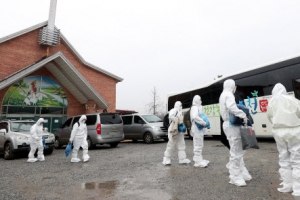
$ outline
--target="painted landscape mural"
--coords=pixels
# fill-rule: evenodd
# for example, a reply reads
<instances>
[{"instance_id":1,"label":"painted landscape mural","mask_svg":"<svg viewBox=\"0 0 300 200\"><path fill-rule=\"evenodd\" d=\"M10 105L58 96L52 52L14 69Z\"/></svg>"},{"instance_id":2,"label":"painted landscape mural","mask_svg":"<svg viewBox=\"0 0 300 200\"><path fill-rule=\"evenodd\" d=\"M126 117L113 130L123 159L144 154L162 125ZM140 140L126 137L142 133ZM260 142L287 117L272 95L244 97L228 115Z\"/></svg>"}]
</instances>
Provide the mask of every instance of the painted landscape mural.
<instances>
[{"instance_id":1,"label":"painted landscape mural","mask_svg":"<svg viewBox=\"0 0 300 200\"><path fill-rule=\"evenodd\" d=\"M65 92L59 84L55 81L47 77L41 76L29 76L31 77L26 77L12 85L6 93L4 98L3 105L7 105L30 106L39 106L60 107L67 107L68 103Z\"/></svg>"}]
</instances>

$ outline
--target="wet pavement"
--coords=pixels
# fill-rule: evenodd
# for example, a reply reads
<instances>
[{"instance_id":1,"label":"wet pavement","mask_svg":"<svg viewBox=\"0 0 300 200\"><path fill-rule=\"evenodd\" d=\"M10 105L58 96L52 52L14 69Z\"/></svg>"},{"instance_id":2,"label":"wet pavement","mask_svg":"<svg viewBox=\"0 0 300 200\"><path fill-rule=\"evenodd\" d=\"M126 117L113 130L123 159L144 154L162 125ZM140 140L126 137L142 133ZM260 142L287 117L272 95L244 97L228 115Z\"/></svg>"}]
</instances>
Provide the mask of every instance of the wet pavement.
<instances>
[{"instance_id":1,"label":"wet pavement","mask_svg":"<svg viewBox=\"0 0 300 200\"><path fill-rule=\"evenodd\" d=\"M267 139L259 140L260 150L251 149L247 151L244 159L247 167L253 179L247 183L247 187L239 187L229 184L228 171L225 166L229 158L229 150L216 139L206 136L204 143L203 157L211 162L207 168L194 168L193 164L185 165L178 164L177 151L173 152L171 167L162 165L162 158L167 143L161 140L150 145L139 142L134 143L130 141L121 143L115 149L108 146L99 146L89 152L91 159L88 163L70 163L70 157L66 158L63 149L53 151L52 155L46 155L46 162L27 163L27 155L21 155L10 161L4 160L1 154L0 159L0 199L85 199L94 200L98 199L117 200L122 199L135 200L156 200L217 199L255 199L259 200L270 199L296 199L289 193L280 193L276 191L279 186L278 155L275 142ZM188 158L192 159L193 153L192 140L186 139L186 151Z\"/></svg>"}]
</instances>

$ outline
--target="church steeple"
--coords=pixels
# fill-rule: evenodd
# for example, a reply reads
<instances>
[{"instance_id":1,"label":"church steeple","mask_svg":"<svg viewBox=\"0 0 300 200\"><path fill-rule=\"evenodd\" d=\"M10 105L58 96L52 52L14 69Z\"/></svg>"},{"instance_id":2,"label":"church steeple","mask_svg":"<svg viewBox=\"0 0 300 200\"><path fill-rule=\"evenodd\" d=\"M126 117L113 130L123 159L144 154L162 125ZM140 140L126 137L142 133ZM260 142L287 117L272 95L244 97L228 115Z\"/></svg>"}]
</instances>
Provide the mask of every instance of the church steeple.
<instances>
[{"instance_id":1,"label":"church steeple","mask_svg":"<svg viewBox=\"0 0 300 200\"><path fill-rule=\"evenodd\" d=\"M50 46L54 46L60 43L60 30L56 29L55 28L55 24L56 8L57 0L50 0L50 6L48 22L48 26L40 30L39 40L39 44L44 45Z\"/></svg>"}]
</instances>

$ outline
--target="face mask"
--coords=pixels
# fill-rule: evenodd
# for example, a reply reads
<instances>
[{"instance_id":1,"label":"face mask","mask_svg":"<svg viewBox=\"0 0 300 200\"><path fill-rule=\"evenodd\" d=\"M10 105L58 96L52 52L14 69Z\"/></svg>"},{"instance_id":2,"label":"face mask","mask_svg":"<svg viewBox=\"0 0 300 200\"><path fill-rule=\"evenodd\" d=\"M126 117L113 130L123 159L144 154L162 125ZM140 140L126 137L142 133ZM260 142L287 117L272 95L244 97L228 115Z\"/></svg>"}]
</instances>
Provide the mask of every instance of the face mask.
<instances>
[{"instance_id":1,"label":"face mask","mask_svg":"<svg viewBox=\"0 0 300 200\"><path fill-rule=\"evenodd\" d=\"M235 86L233 90L233 95L235 93L237 86Z\"/></svg>"}]
</instances>

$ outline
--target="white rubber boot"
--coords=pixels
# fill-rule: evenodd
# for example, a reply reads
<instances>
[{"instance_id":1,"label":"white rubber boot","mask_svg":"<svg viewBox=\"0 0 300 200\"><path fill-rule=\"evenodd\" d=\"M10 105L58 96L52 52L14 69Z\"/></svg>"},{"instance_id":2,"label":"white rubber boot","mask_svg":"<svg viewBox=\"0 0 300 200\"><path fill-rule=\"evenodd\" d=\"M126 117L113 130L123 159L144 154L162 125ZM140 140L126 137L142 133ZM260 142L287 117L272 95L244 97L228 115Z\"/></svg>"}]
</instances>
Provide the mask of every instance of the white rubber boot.
<instances>
[{"instance_id":1,"label":"white rubber boot","mask_svg":"<svg viewBox=\"0 0 300 200\"><path fill-rule=\"evenodd\" d=\"M294 168L292 173L293 181L293 188L292 186L293 191L292 195L295 196L300 196L300 169Z\"/></svg>"},{"instance_id":2,"label":"white rubber boot","mask_svg":"<svg viewBox=\"0 0 300 200\"><path fill-rule=\"evenodd\" d=\"M187 158L179 160L179 164L188 164L192 162L188 159Z\"/></svg>"},{"instance_id":3,"label":"white rubber boot","mask_svg":"<svg viewBox=\"0 0 300 200\"><path fill-rule=\"evenodd\" d=\"M45 161L45 158L43 154L42 156L38 156L38 161Z\"/></svg>"},{"instance_id":4,"label":"white rubber boot","mask_svg":"<svg viewBox=\"0 0 300 200\"><path fill-rule=\"evenodd\" d=\"M35 162L39 159L35 158L30 158L26 161L29 162Z\"/></svg>"},{"instance_id":5,"label":"white rubber boot","mask_svg":"<svg viewBox=\"0 0 300 200\"><path fill-rule=\"evenodd\" d=\"M279 171L282 181L283 180L281 184L279 184L284 186L281 188L276 189L280 192L285 193L292 192L293 190L293 181L292 170L290 169L284 169L280 168Z\"/></svg>"},{"instance_id":6,"label":"white rubber boot","mask_svg":"<svg viewBox=\"0 0 300 200\"><path fill-rule=\"evenodd\" d=\"M162 164L165 165L171 165L171 161L170 158L166 157L163 157L163 161Z\"/></svg>"},{"instance_id":7,"label":"white rubber boot","mask_svg":"<svg viewBox=\"0 0 300 200\"><path fill-rule=\"evenodd\" d=\"M79 158L72 158L71 161L73 163L77 163L81 161Z\"/></svg>"},{"instance_id":8,"label":"white rubber boot","mask_svg":"<svg viewBox=\"0 0 300 200\"><path fill-rule=\"evenodd\" d=\"M203 160L199 161L195 161L194 167L202 167L203 168L208 166L209 161L207 160Z\"/></svg>"},{"instance_id":9,"label":"white rubber boot","mask_svg":"<svg viewBox=\"0 0 300 200\"><path fill-rule=\"evenodd\" d=\"M243 167L240 168L242 168L241 171L242 176L245 181L249 181L253 178L252 177L244 165Z\"/></svg>"},{"instance_id":10,"label":"white rubber boot","mask_svg":"<svg viewBox=\"0 0 300 200\"><path fill-rule=\"evenodd\" d=\"M239 168L235 169L236 168L229 168L229 172L230 176L229 175L230 180L229 183L232 184L233 184L240 187L245 186L247 185L244 179L243 178Z\"/></svg>"}]
</instances>

